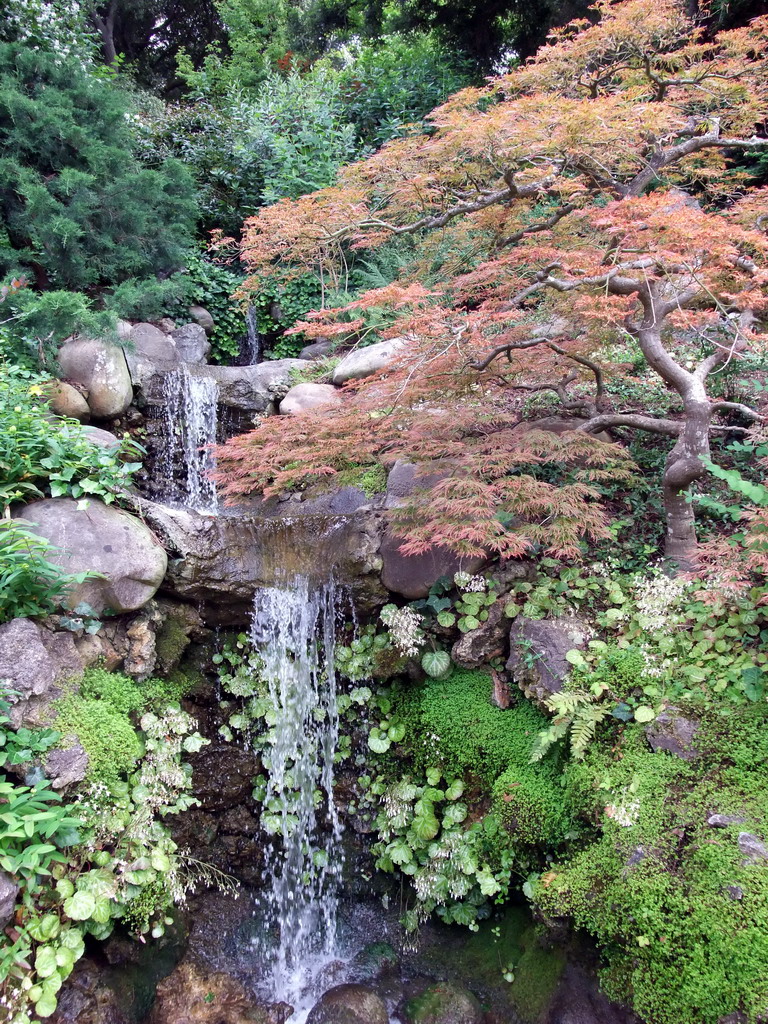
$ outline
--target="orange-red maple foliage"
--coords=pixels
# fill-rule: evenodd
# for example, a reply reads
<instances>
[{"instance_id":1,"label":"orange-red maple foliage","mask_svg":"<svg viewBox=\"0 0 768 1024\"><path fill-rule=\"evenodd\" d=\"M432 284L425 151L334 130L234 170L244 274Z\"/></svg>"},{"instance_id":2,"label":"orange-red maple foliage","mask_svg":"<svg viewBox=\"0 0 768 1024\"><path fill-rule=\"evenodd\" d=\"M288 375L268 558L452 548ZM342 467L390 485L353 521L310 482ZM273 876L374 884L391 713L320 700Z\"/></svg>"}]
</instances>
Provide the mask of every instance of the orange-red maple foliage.
<instances>
[{"instance_id":1,"label":"orange-red maple foliage","mask_svg":"<svg viewBox=\"0 0 768 1024\"><path fill-rule=\"evenodd\" d=\"M354 466L389 465L396 457L451 466L451 477L398 512L397 525L412 553L438 543L465 552L489 549L512 556L534 542L560 554L576 552L580 539L600 536L605 529L596 481L630 472L622 448L594 440L595 433L617 427L639 428L674 439L663 478L669 555L685 565L696 550L695 522L686 491L701 475L712 432L742 429L760 417L760 411L710 398L706 380L748 350L763 348L768 274L767 190L753 189L739 158L768 149L768 17L707 40L675 0L605 0L596 5L597 25L582 21L566 26L528 64L477 89L462 90L431 114L432 132L393 141L369 158L342 170L336 187L262 210L245 225L241 256L253 273L244 290L257 289L263 280L313 271L334 291L358 250L373 251L402 236L413 238L414 262L392 283L336 308L318 310L296 327L310 336L350 336L372 306L389 312L387 335L408 337L409 343L386 372L346 387L341 410L264 423L219 451L221 478L230 497L256 490L282 491ZM524 431L518 424L523 398L543 390L555 395L564 410L582 418L576 431L559 436ZM644 406L636 385L628 403L627 350L638 351L675 400L663 416Z\"/></svg>"}]
</instances>

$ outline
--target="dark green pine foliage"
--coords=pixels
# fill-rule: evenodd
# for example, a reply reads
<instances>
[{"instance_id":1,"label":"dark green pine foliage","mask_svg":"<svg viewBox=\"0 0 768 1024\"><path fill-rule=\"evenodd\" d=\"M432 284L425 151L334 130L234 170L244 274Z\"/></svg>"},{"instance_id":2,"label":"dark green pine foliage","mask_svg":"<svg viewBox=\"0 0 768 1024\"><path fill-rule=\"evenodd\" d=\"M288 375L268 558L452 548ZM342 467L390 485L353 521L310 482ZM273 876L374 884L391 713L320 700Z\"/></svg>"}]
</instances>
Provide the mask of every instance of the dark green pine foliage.
<instances>
[{"instance_id":1,"label":"dark green pine foliage","mask_svg":"<svg viewBox=\"0 0 768 1024\"><path fill-rule=\"evenodd\" d=\"M36 288L93 292L128 279L163 276L179 268L192 239L195 217L194 192L189 174L179 161L168 160L156 169L145 169L134 159L126 100L114 83L87 72L75 58L0 43L0 277L23 273Z\"/></svg>"}]
</instances>

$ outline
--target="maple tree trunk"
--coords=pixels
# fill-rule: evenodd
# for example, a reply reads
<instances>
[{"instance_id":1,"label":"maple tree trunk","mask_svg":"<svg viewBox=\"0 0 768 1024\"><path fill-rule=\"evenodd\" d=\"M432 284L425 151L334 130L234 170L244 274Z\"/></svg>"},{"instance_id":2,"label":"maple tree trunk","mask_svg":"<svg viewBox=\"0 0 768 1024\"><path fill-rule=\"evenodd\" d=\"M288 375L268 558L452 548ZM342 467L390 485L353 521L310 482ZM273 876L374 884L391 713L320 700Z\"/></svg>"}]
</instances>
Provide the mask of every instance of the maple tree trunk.
<instances>
[{"instance_id":1,"label":"maple tree trunk","mask_svg":"<svg viewBox=\"0 0 768 1024\"><path fill-rule=\"evenodd\" d=\"M663 487L666 525L665 553L667 558L677 563L683 572L694 568L697 545L695 516L692 503L687 499L688 488L706 472L701 458L709 456L709 430L711 415L710 402L697 396L685 402L685 416L683 430L667 459L663 479Z\"/></svg>"}]
</instances>

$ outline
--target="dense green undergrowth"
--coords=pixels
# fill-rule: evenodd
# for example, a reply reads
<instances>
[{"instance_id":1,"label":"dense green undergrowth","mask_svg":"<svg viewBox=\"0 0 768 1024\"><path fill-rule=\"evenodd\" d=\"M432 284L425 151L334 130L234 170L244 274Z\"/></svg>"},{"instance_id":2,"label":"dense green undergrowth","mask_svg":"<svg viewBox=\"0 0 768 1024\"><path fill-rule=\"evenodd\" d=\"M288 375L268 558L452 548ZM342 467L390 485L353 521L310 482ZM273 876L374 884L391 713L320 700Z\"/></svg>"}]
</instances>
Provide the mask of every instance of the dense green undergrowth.
<instances>
[{"instance_id":1,"label":"dense green undergrowth","mask_svg":"<svg viewBox=\"0 0 768 1024\"><path fill-rule=\"evenodd\" d=\"M207 742L196 731L196 723L177 703L190 684L180 675L173 681L149 680L141 685L126 676L96 668L87 671L79 688L60 698L52 729L10 731L6 714L8 703L0 704L0 733L5 767L25 774L21 785L9 775L0 784L0 802L2 806L0 867L20 883L18 902L0 960L0 996L9 1024L29 1024L30 1019L46 1018L56 1010L58 990L84 952L86 937L105 939L118 923L136 937L163 935L173 910L198 883L229 885L229 880L185 855L174 843L164 819L197 804L191 793L191 769L184 756ZM67 750L80 743L88 758L85 778L66 803L41 775L38 763L55 744Z\"/></svg>"}]
</instances>

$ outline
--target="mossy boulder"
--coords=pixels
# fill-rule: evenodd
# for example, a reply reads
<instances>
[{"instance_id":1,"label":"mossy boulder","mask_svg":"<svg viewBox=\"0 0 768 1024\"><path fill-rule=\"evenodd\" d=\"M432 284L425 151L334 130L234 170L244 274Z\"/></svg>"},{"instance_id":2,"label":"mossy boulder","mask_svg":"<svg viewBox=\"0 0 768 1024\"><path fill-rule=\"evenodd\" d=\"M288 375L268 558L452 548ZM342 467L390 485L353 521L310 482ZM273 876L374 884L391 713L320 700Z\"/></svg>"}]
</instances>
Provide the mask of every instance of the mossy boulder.
<instances>
[{"instance_id":1,"label":"mossy boulder","mask_svg":"<svg viewBox=\"0 0 768 1024\"><path fill-rule=\"evenodd\" d=\"M385 1004L377 994L363 985L350 983L336 986L325 993L312 1009L307 1020L307 1024L388 1024L389 1018Z\"/></svg>"},{"instance_id":2,"label":"mossy boulder","mask_svg":"<svg viewBox=\"0 0 768 1024\"><path fill-rule=\"evenodd\" d=\"M405 1019L408 1024L481 1024L483 1013L479 1002L471 992L450 982L440 982L431 986L421 995L409 1001L405 1007Z\"/></svg>"}]
</instances>

